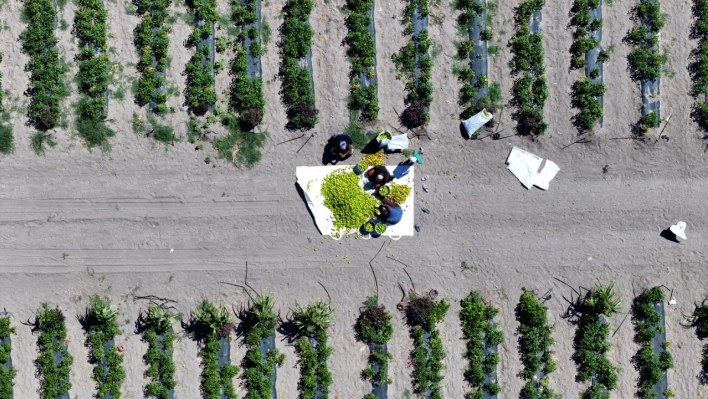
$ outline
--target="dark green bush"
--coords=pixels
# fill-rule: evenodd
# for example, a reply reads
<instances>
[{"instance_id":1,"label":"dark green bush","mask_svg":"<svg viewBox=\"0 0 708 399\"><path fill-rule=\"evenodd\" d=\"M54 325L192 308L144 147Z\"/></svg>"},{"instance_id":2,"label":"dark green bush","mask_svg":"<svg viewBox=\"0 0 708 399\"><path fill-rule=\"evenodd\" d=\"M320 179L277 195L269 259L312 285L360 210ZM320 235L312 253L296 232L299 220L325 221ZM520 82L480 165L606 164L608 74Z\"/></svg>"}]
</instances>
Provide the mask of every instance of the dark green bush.
<instances>
[{"instance_id":1,"label":"dark green bush","mask_svg":"<svg viewBox=\"0 0 708 399\"><path fill-rule=\"evenodd\" d=\"M11 358L11 347L10 343L6 342L0 346L0 399L11 399L13 396L14 377L16 376L16 370L14 367L6 368L5 365ZM11 335L16 333L15 328L10 326L11 322L10 316L2 316L0 319L0 340L7 340Z\"/></svg>"},{"instance_id":2,"label":"dark green bush","mask_svg":"<svg viewBox=\"0 0 708 399\"><path fill-rule=\"evenodd\" d=\"M35 328L39 333L37 344L40 356L34 361L37 369L37 375L40 381L39 394L40 399L54 399L64 395L68 392L72 385L69 381L71 365L73 364L73 358L69 353L66 346L67 333L65 323L65 317L59 307L52 309L45 302L36 313Z\"/></svg>"},{"instance_id":3,"label":"dark green bush","mask_svg":"<svg viewBox=\"0 0 708 399\"><path fill-rule=\"evenodd\" d=\"M442 340L436 326L438 322L442 321L450 305L443 299L437 303L428 297L413 297L406 309L407 322L411 328L411 337L413 338L414 348L411 355L414 370L412 374L414 390L420 396L429 390L432 398L442 398L442 389L441 384L443 377L441 373L443 368L442 361L445 357ZM426 333L430 334L428 344L423 338Z\"/></svg>"},{"instance_id":4,"label":"dark green bush","mask_svg":"<svg viewBox=\"0 0 708 399\"><path fill-rule=\"evenodd\" d=\"M654 398L656 394L650 391L661 381L663 375L669 368L673 368L673 360L671 355L665 348L657 355L653 350L652 340L659 332L662 325L662 316L652 307L666 298L661 287L653 287L634 299L632 307L632 320L635 325L635 342L641 345L639 352L632 358L639 375L637 397L642 398Z\"/></svg>"}]
</instances>

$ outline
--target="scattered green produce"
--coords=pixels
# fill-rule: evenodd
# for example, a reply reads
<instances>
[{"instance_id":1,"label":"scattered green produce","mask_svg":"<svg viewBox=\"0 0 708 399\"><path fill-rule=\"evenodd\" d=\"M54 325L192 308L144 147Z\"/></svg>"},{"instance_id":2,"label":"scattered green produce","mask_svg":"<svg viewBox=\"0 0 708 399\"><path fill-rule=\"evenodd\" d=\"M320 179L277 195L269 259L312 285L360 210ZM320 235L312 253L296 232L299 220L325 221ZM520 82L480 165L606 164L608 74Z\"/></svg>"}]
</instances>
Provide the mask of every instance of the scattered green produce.
<instances>
[{"instance_id":1,"label":"scattered green produce","mask_svg":"<svg viewBox=\"0 0 708 399\"><path fill-rule=\"evenodd\" d=\"M349 12L346 18L346 24L348 28L348 33L345 40L348 46L347 54L352 66L350 74L350 95L348 103L349 110L358 110L362 119L367 120L375 119L378 115L379 108L377 94L377 85L370 85L362 88L361 75L373 78L375 74L375 60L376 52L374 38L368 29L372 21L370 15L373 5L373 0L347 0L346 5Z\"/></svg>"},{"instance_id":2,"label":"scattered green produce","mask_svg":"<svg viewBox=\"0 0 708 399\"><path fill-rule=\"evenodd\" d=\"M135 94L135 103L142 106L152 102L155 104L153 111L159 114L165 114L168 110L166 104L168 94L163 90L157 90L165 86L165 74L168 62L167 56L168 52L170 28L165 25L171 0L135 0L136 14L142 17L141 22L135 27L133 41L140 58L137 67L141 74L138 80L137 90Z\"/></svg>"},{"instance_id":3,"label":"scattered green produce","mask_svg":"<svg viewBox=\"0 0 708 399\"><path fill-rule=\"evenodd\" d=\"M261 52L255 47L260 47L261 38L256 24L259 17L257 10L257 0L231 0L232 21L236 27L240 28L240 32L236 38L236 44L234 45L235 55L231 63L231 73L233 77L230 90L229 101L229 107L231 111L237 113L244 130L251 130L260 124L265 114L265 101L263 94L261 76L249 76L248 68L249 58L252 63L257 64L261 61ZM246 46L247 37L251 41L251 45ZM258 42L258 46L253 45Z\"/></svg>"},{"instance_id":4,"label":"scattered green produce","mask_svg":"<svg viewBox=\"0 0 708 399\"><path fill-rule=\"evenodd\" d=\"M6 368L5 366L11 359L11 346L9 342L4 342L0 347L0 399L12 399L13 393L14 378L16 374L16 370L14 367ZM15 334L15 328L10 326L11 322L10 316L2 316L0 319L0 341L4 341L10 338L11 334Z\"/></svg>"},{"instance_id":5,"label":"scattered green produce","mask_svg":"<svg viewBox=\"0 0 708 399\"><path fill-rule=\"evenodd\" d=\"M555 342L551 336L554 326L549 326L547 320L547 307L540 304L534 291L522 287L523 292L516 310L517 320L520 324L518 329L519 337L519 350L523 368L520 376L528 381L522 389L520 395L522 399L556 398L557 396L548 385L548 375L556 370L556 364L552 356L551 345ZM540 378L535 377L540 373Z\"/></svg>"},{"instance_id":6,"label":"scattered green produce","mask_svg":"<svg viewBox=\"0 0 708 399\"><path fill-rule=\"evenodd\" d=\"M368 164L366 161L362 160L356 166L359 171L363 173L364 172L368 169Z\"/></svg>"},{"instance_id":7,"label":"scattered green produce","mask_svg":"<svg viewBox=\"0 0 708 399\"><path fill-rule=\"evenodd\" d=\"M86 310L85 321L88 328L86 345L89 349L89 361L94 364L92 379L96 382L97 387L96 398L108 398L117 399L121 397L121 386L125 378L126 374L122 365L123 357L112 343L115 338L120 332L116 321L117 311L112 307L109 298L97 296L91 296L89 304ZM111 342L110 348L105 348Z\"/></svg>"},{"instance_id":8,"label":"scattered green produce","mask_svg":"<svg viewBox=\"0 0 708 399\"><path fill-rule=\"evenodd\" d=\"M481 294L473 290L468 296L460 301L461 308L459 316L463 331L463 338L466 342L466 350L463 355L469 364L465 372L465 378L472 388L465 398L478 399L483 397L484 391L491 395L498 394L500 389L496 381L485 382L488 377L495 369L500 360L498 352L491 352L484 356L484 349L493 347L503 342L503 333L495 327L492 321L500 309L484 304Z\"/></svg>"},{"instance_id":9,"label":"scattered green produce","mask_svg":"<svg viewBox=\"0 0 708 399\"><path fill-rule=\"evenodd\" d=\"M382 140L380 141L387 140L391 140L392 138L392 136L390 132L383 132L378 135L378 140Z\"/></svg>"},{"instance_id":10,"label":"scattered green produce","mask_svg":"<svg viewBox=\"0 0 708 399\"><path fill-rule=\"evenodd\" d=\"M374 389L385 384L389 384L391 380L388 375L388 362L392 358L391 354L384 350L384 346L391 338L393 334L393 327L391 323L392 316L383 306L378 304L378 297L374 296L368 298L364 303L364 308L361 312L355 326L357 334L357 338L368 345L372 348L368 360L369 367L362 374L371 381Z\"/></svg>"},{"instance_id":11,"label":"scattered green produce","mask_svg":"<svg viewBox=\"0 0 708 399\"><path fill-rule=\"evenodd\" d=\"M176 335L172 330L172 325L181 319L181 314L174 313L159 306L150 305L146 314L141 315L141 320L144 327L143 339L148 345L148 349L143 358L147 366L146 375L150 381L145 387L144 396L159 399L168 399L170 391L174 389L176 383L174 378L175 370L175 365L172 359L173 345Z\"/></svg>"},{"instance_id":12,"label":"scattered green produce","mask_svg":"<svg viewBox=\"0 0 708 399\"><path fill-rule=\"evenodd\" d=\"M295 309L291 309L294 324L298 327L299 336L296 341L296 352L300 358L300 375L299 388L300 392L299 399L313 399L317 397L327 397L332 380L332 376L327 367L327 361L333 350L327 346L327 331L332 321L331 317L332 311L327 303L321 301L302 307L296 303ZM311 344L310 339L314 339L317 343L315 347Z\"/></svg>"},{"instance_id":13,"label":"scattered green produce","mask_svg":"<svg viewBox=\"0 0 708 399\"><path fill-rule=\"evenodd\" d=\"M226 337L230 340L229 336L233 328L233 318L222 302L218 305L204 299L198 306L196 311L192 316L195 323L205 331L204 339L199 354L202 359L202 372L200 377L202 397L206 399L215 399L224 397L231 399L237 398L232 379L238 374L238 368L228 363L222 366L219 365L218 354L221 348L220 338Z\"/></svg>"},{"instance_id":14,"label":"scattered green produce","mask_svg":"<svg viewBox=\"0 0 708 399\"><path fill-rule=\"evenodd\" d=\"M69 353L66 346L67 332L65 324L65 317L59 307L52 309L44 302L41 308L36 312L35 325L35 330L39 332L38 344L39 355L35 362L38 377L40 381L39 395L40 399L54 399L67 393L72 385L69 380L71 366L73 362L73 358Z\"/></svg>"},{"instance_id":15,"label":"scattered green produce","mask_svg":"<svg viewBox=\"0 0 708 399\"><path fill-rule=\"evenodd\" d=\"M695 120L705 129L708 129L708 104L705 100L705 94L708 93L708 0L696 0L693 10L696 17L693 32L698 38L699 42L694 54L694 58L689 70L691 72L693 80L692 93L695 96L701 96L701 101L695 104L693 115Z\"/></svg>"},{"instance_id":16,"label":"scattered green produce","mask_svg":"<svg viewBox=\"0 0 708 399\"><path fill-rule=\"evenodd\" d=\"M641 346L633 360L639 374L637 397L641 399L655 399L657 394L651 391L662 379L668 369L673 368L673 360L670 352L665 347L656 354L651 340L662 331L664 326L662 315L653 308L655 304L661 302L665 299L664 293L661 287L655 287L646 291L634 299L632 307L632 320L635 326L635 342Z\"/></svg>"},{"instance_id":17,"label":"scattered green produce","mask_svg":"<svg viewBox=\"0 0 708 399\"><path fill-rule=\"evenodd\" d=\"M407 185L398 184L394 182L390 183L390 187L391 186L390 190L389 199L390 199L397 204L401 205L404 204L411 192L411 188Z\"/></svg>"},{"instance_id":18,"label":"scattered green produce","mask_svg":"<svg viewBox=\"0 0 708 399\"><path fill-rule=\"evenodd\" d=\"M375 230L378 234L382 234L386 232L387 226L383 223L377 223L375 226Z\"/></svg>"},{"instance_id":19,"label":"scattered green produce","mask_svg":"<svg viewBox=\"0 0 708 399\"><path fill-rule=\"evenodd\" d=\"M374 216L374 207L380 202L364 191L359 184L361 178L349 169L337 169L325 177L321 189L321 194L325 198L324 205L333 213L335 229L349 231L347 230L357 229Z\"/></svg>"}]
</instances>

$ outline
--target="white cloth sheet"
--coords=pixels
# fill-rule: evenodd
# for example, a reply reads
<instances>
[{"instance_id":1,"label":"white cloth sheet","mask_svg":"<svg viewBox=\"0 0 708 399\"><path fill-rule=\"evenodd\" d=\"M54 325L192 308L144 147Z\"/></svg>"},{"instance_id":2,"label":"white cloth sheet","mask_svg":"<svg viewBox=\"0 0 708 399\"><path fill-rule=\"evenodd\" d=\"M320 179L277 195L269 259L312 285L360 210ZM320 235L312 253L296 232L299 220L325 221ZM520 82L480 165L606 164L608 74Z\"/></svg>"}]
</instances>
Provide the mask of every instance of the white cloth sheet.
<instances>
[{"instance_id":1,"label":"white cloth sheet","mask_svg":"<svg viewBox=\"0 0 708 399\"><path fill-rule=\"evenodd\" d=\"M352 170L353 166L323 166L311 167L303 166L296 168L296 176L298 184L304 192L307 204L319 230L322 235L331 237L334 230L334 218L332 213L324 204L324 198L321 194L321 186L324 179L327 175L338 169L347 169ZM411 187L411 192L404 204L401 204L403 215L401 221L394 225L389 225L383 235L395 238L414 235L414 167L398 165L396 166L386 166L397 184L404 184ZM360 182L362 189L368 180L368 179L362 174ZM350 233L354 234L359 230L353 229ZM373 194L373 189L366 192Z\"/></svg>"},{"instance_id":2,"label":"white cloth sheet","mask_svg":"<svg viewBox=\"0 0 708 399\"><path fill-rule=\"evenodd\" d=\"M543 169L539 173L538 170L544 160L541 157L513 146L512 149L506 161L508 168L519 180L527 189L534 185L543 190L548 190L550 182L556 175L560 169L555 163L547 159Z\"/></svg>"}]
</instances>

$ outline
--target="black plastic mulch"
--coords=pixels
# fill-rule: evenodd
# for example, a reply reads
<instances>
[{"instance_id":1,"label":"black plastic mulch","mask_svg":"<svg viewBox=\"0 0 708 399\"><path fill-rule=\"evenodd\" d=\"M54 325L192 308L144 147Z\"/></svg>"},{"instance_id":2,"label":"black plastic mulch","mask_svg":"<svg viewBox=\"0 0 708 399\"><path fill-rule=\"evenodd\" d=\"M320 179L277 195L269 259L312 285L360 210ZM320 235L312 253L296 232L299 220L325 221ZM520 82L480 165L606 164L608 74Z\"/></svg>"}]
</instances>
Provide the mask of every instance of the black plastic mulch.
<instances>
[{"instance_id":1,"label":"black plastic mulch","mask_svg":"<svg viewBox=\"0 0 708 399\"><path fill-rule=\"evenodd\" d=\"M598 46L588 51L585 56L587 63L585 70L586 77L595 83L603 84L603 63L596 62L602 48L601 44L598 44ZM591 22L597 19L602 19L602 1L598 7L592 10L591 11ZM599 43L601 43L602 37L602 27L596 31L590 31L588 35L592 38L596 38ZM599 77L594 79L590 77L590 72L595 69L599 69L600 73ZM600 95L598 98L604 110L604 95ZM600 127L602 128L604 116L601 116L598 121Z\"/></svg>"},{"instance_id":2,"label":"black plastic mulch","mask_svg":"<svg viewBox=\"0 0 708 399\"><path fill-rule=\"evenodd\" d=\"M486 28L487 3L486 0L482 0L484 7L484 12L473 20L469 22L469 30L468 28L469 37L475 44L473 52L469 56L471 63L471 68L474 72L476 76L473 80L478 80L480 76L488 76L487 42L481 40L481 34ZM487 97L488 93L488 84L483 84L478 90L472 102L475 103L481 99ZM481 54L481 58L477 58L477 54Z\"/></svg>"},{"instance_id":3,"label":"black plastic mulch","mask_svg":"<svg viewBox=\"0 0 708 399\"><path fill-rule=\"evenodd\" d=\"M247 51L247 57L248 61L247 65L249 78L253 79L262 77L262 71L261 56L253 57L249 51ZM243 25L243 31L247 31L251 27L255 26L258 30L259 34L256 40L262 44L261 33L260 35L262 22L261 19L261 0L254 0L256 5L256 10L258 17L254 23ZM246 35L245 36L243 42L244 49L248 49L253 40ZM245 6L247 2L242 0L242 4Z\"/></svg>"},{"instance_id":4,"label":"black plastic mulch","mask_svg":"<svg viewBox=\"0 0 708 399\"><path fill-rule=\"evenodd\" d=\"M226 365L230 364L231 360L230 359L230 341L229 337L221 337L218 341L220 348L217 354L218 358L218 364L220 368ZM221 399L228 399L222 389Z\"/></svg>"},{"instance_id":5,"label":"black plastic mulch","mask_svg":"<svg viewBox=\"0 0 708 399\"><path fill-rule=\"evenodd\" d=\"M661 315L661 320L652 328L658 329L659 333L652 339L652 345L654 353L657 355L664 351L663 345L666 341L665 318L665 310L663 300L653 305L655 311ZM668 388L667 372L665 370L662 374L662 378L651 391L656 393L658 399L666 399L664 393Z\"/></svg>"},{"instance_id":6,"label":"black plastic mulch","mask_svg":"<svg viewBox=\"0 0 708 399\"><path fill-rule=\"evenodd\" d=\"M379 399L387 399L388 384L386 383L379 385L372 383L372 391L371 393ZM373 353L377 350L381 348L386 355L388 353L387 348L387 343L379 344L373 343L369 343L368 346L371 353ZM380 367L380 363L376 363L372 365L373 370L378 374Z\"/></svg>"},{"instance_id":7,"label":"black plastic mulch","mask_svg":"<svg viewBox=\"0 0 708 399\"><path fill-rule=\"evenodd\" d=\"M274 334L264 338L262 338L259 345L259 349L263 360L265 361L268 353L276 349L275 344L275 336ZM271 383L271 399L277 399L276 383L277 375L277 366L274 366L270 377Z\"/></svg>"},{"instance_id":8,"label":"black plastic mulch","mask_svg":"<svg viewBox=\"0 0 708 399\"><path fill-rule=\"evenodd\" d=\"M158 349L161 353L168 354L171 358L173 354L173 352L171 351L167 351L163 350L163 346L162 343L165 337L164 333L163 335L159 335L157 339ZM173 388L168 391L169 396L169 399L174 399L174 388ZM172 333L172 329L170 327L169 333Z\"/></svg>"},{"instance_id":9,"label":"black plastic mulch","mask_svg":"<svg viewBox=\"0 0 708 399\"><path fill-rule=\"evenodd\" d=\"M54 362L55 367L58 367L60 363L65 359L61 351L54 350L58 345L62 346L66 351L67 345L63 340L59 341L55 336L52 343ZM56 397L56 399L70 399L70 395L68 391L65 393ZM67 382L69 381L69 377L67 377Z\"/></svg>"}]
</instances>

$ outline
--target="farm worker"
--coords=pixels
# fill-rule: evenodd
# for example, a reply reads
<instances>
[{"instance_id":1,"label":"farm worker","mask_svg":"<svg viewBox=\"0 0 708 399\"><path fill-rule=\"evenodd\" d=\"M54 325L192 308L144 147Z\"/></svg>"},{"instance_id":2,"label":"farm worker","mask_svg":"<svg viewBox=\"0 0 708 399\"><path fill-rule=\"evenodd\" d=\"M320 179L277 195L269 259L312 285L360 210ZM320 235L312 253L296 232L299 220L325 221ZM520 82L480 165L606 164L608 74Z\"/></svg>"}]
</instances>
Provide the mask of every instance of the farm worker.
<instances>
[{"instance_id":1,"label":"farm worker","mask_svg":"<svg viewBox=\"0 0 708 399\"><path fill-rule=\"evenodd\" d=\"M369 180L374 186L372 187L375 189L379 188L387 183L392 180L388 169L384 166L379 165L373 168L366 172Z\"/></svg>"},{"instance_id":2,"label":"farm worker","mask_svg":"<svg viewBox=\"0 0 708 399\"><path fill-rule=\"evenodd\" d=\"M333 156L337 156L341 159L345 159L350 156L353 152L352 141L351 137L347 134L336 134L331 137L328 141L328 145Z\"/></svg>"},{"instance_id":3,"label":"farm worker","mask_svg":"<svg viewBox=\"0 0 708 399\"><path fill-rule=\"evenodd\" d=\"M383 204L379 208L381 218L386 224L391 225L397 224L401 219L403 214L403 210L399 205L392 201L387 198L382 199Z\"/></svg>"}]
</instances>

